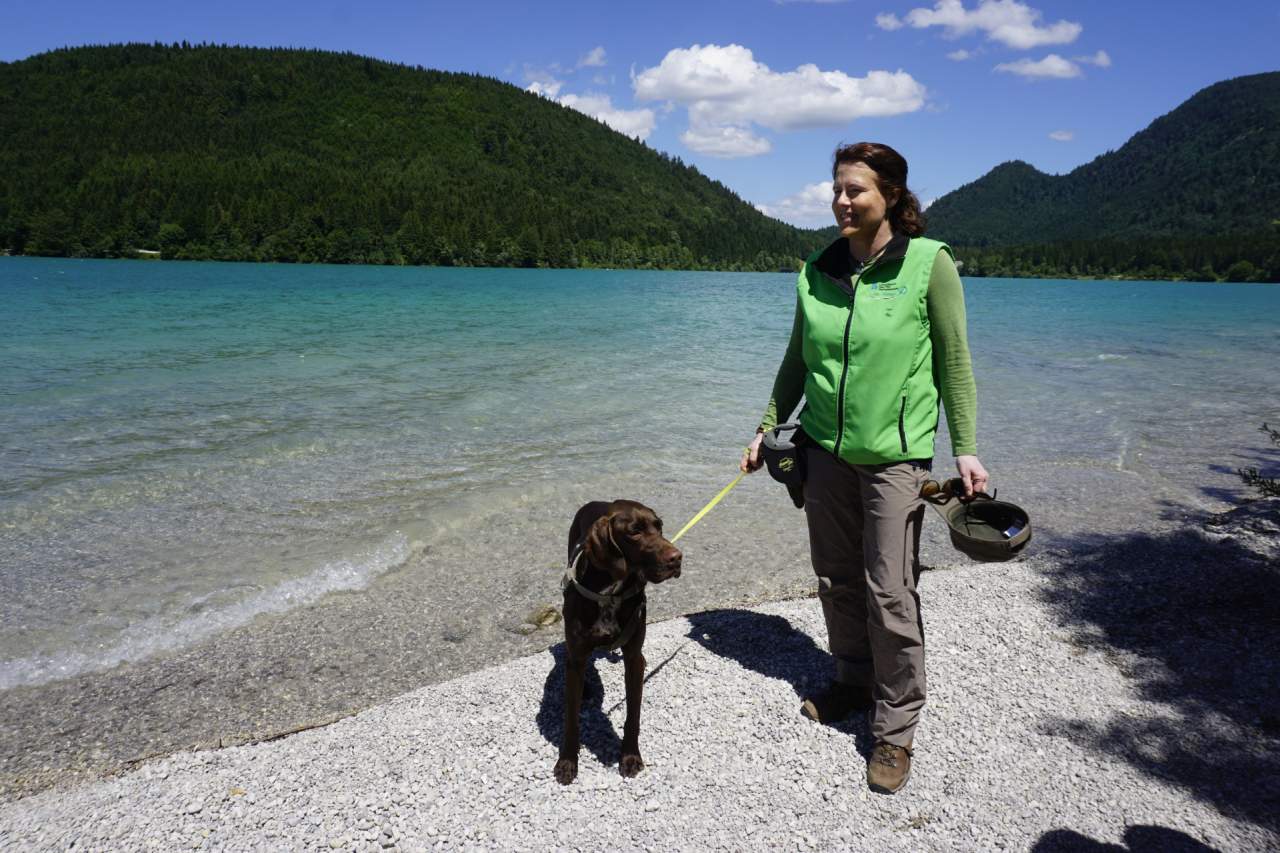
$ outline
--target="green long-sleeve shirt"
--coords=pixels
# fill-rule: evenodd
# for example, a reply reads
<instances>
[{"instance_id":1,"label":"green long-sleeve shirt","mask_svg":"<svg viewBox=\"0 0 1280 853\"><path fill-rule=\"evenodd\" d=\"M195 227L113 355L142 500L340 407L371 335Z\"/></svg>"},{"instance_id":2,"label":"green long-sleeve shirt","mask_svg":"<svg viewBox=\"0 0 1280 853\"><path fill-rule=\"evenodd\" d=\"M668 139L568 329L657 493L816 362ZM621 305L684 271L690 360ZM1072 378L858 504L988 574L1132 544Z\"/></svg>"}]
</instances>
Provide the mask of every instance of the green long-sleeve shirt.
<instances>
[{"instance_id":1,"label":"green long-sleeve shirt","mask_svg":"<svg viewBox=\"0 0 1280 853\"><path fill-rule=\"evenodd\" d=\"M946 251L939 251L932 266L926 300L933 357L933 373L940 390L949 428L954 456L976 454L976 389L967 341L963 286L954 262ZM774 382L771 396L760 425L766 431L777 425L780 412L790 416L803 396L807 369L801 352L805 332L802 312L797 307L793 327L786 351Z\"/></svg>"}]
</instances>

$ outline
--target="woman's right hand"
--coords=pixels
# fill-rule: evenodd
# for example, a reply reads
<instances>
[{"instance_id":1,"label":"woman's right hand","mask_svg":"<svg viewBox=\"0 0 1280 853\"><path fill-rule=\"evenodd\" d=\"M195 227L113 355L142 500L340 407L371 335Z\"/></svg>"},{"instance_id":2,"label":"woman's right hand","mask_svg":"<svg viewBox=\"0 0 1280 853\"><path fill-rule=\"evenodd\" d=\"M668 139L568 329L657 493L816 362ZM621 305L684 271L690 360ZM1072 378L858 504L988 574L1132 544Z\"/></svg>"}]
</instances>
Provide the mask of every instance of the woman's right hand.
<instances>
[{"instance_id":1,"label":"woman's right hand","mask_svg":"<svg viewBox=\"0 0 1280 853\"><path fill-rule=\"evenodd\" d=\"M760 468L762 464L759 454L759 449L764 436L762 432L758 432L749 445L743 452L740 461L740 470L744 473L750 473Z\"/></svg>"}]
</instances>

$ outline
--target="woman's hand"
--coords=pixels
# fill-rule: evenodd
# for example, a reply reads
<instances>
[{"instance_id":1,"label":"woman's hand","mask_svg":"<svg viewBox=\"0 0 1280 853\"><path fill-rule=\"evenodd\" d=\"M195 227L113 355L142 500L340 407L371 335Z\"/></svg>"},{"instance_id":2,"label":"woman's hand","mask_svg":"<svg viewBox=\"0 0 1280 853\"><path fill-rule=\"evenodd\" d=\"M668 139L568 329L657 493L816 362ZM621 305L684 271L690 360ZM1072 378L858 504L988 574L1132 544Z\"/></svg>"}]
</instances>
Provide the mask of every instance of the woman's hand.
<instances>
[{"instance_id":1,"label":"woman's hand","mask_svg":"<svg viewBox=\"0 0 1280 853\"><path fill-rule=\"evenodd\" d=\"M753 439L750 444L743 452L740 461L740 471L747 473L753 472L761 467L762 463L759 456L759 448L763 438L763 433L758 432Z\"/></svg>"},{"instance_id":2,"label":"woman's hand","mask_svg":"<svg viewBox=\"0 0 1280 853\"><path fill-rule=\"evenodd\" d=\"M976 455L962 455L956 457L956 464L957 470L964 484L966 499L972 498L975 492L986 491L988 480L988 474Z\"/></svg>"}]
</instances>

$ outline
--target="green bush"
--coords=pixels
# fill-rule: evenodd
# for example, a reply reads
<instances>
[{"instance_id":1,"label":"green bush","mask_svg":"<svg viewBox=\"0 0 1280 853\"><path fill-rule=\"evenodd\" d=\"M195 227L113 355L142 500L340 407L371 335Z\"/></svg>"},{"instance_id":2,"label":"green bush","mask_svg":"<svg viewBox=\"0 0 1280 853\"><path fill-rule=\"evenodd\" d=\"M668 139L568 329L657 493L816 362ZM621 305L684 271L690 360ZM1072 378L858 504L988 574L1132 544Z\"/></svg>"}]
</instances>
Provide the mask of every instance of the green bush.
<instances>
[{"instance_id":1,"label":"green bush","mask_svg":"<svg viewBox=\"0 0 1280 853\"><path fill-rule=\"evenodd\" d=\"M1280 482L1274 478L1263 477L1255 467L1237 469L1237 472L1246 485L1251 487L1257 491L1260 497L1280 497ZM1280 447L1280 432L1272 429L1265 422L1259 430L1267 434L1273 445Z\"/></svg>"}]
</instances>

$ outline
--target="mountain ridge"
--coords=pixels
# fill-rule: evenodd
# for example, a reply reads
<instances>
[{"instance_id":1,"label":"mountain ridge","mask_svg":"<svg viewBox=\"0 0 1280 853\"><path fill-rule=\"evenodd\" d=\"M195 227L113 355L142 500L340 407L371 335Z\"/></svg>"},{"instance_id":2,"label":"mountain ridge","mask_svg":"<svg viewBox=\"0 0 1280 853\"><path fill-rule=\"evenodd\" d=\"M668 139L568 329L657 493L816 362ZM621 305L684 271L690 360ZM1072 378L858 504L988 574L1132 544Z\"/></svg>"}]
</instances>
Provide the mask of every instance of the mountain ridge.
<instances>
[{"instance_id":1,"label":"mountain ridge","mask_svg":"<svg viewBox=\"0 0 1280 853\"><path fill-rule=\"evenodd\" d=\"M613 131L592 117L492 78L394 64L345 52L178 44L69 47L0 66L0 248L10 253L112 257L153 247L169 258L516 266L593 266L746 269L794 268L819 242L814 233L772 219L690 165Z\"/></svg>"},{"instance_id":2,"label":"mountain ridge","mask_svg":"<svg viewBox=\"0 0 1280 853\"><path fill-rule=\"evenodd\" d=\"M928 210L930 234L960 245L978 248L1085 240L1265 232L1280 214L1280 71L1231 78L1206 87L1132 136L1125 144L1061 175L1049 175L1017 159L1000 164L985 175L937 199Z\"/></svg>"}]
</instances>

